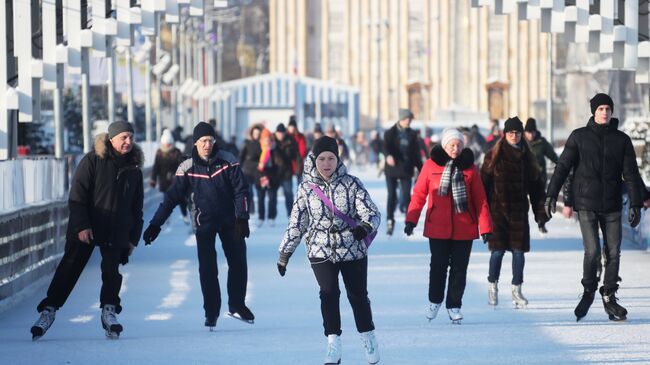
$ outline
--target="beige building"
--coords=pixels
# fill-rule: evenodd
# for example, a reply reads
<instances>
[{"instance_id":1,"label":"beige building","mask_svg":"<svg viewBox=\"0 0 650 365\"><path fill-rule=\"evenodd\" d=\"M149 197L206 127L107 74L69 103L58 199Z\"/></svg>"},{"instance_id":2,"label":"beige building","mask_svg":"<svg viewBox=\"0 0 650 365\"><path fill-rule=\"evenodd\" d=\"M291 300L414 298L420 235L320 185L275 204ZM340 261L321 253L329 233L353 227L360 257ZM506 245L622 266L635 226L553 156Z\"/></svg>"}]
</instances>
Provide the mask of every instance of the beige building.
<instances>
[{"instance_id":1,"label":"beige building","mask_svg":"<svg viewBox=\"0 0 650 365\"><path fill-rule=\"evenodd\" d=\"M490 14L489 8L473 9L468 0L270 0L270 71L319 78L356 86L360 91L361 126L373 127L378 113L384 127L396 120L398 107L410 107L418 119L436 121L450 109L487 113L492 117L503 118L518 114L523 119L534 115L533 104L546 100L547 72L547 35L540 32L539 21L517 21L516 16Z\"/></svg>"}]
</instances>

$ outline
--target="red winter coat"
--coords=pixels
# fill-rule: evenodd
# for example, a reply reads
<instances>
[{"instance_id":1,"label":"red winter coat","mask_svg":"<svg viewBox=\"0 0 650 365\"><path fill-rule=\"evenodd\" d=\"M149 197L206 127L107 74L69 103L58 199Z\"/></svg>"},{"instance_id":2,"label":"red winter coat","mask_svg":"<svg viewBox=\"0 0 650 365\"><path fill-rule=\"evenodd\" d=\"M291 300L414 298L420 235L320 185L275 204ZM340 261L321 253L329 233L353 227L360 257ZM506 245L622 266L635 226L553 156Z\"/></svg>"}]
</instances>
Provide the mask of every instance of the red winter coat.
<instances>
[{"instance_id":1,"label":"red winter coat","mask_svg":"<svg viewBox=\"0 0 650 365\"><path fill-rule=\"evenodd\" d=\"M440 145L435 145L431 152L431 158L426 161L414 187L412 197L407 212L406 221L417 225L423 205L428 201L425 219L424 236L432 239L473 240L478 238L480 234L492 232L492 224L485 192L478 169L473 163L474 159L473 153L466 147L455 161L456 166L461 169L465 181L468 200L468 211L456 214L453 210L453 200L450 192L445 196L439 196L438 191L442 174L449 157Z\"/></svg>"}]
</instances>

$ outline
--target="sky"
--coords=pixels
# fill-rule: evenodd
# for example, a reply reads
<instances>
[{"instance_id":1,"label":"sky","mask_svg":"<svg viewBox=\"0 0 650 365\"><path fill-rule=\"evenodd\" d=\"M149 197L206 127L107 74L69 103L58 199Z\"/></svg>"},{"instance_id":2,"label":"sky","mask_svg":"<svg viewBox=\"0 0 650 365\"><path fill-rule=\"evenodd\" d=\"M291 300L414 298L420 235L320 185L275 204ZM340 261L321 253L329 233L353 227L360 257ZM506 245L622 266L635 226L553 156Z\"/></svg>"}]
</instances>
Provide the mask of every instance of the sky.
<instances>
[{"instance_id":1,"label":"sky","mask_svg":"<svg viewBox=\"0 0 650 365\"><path fill-rule=\"evenodd\" d=\"M300 246L292 257L285 277L280 277L276 270L277 250L287 222L281 193L278 204L279 216L274 227L256 227L253 218L251 238L247 242L249 274L247 303L257 318L252 325L221 315L213 333L203 326L202 298L199 283L195 241L176 210L158 238L151 246L139 245L128 264L121 269L125 279L121 295L124 309L118 318L125 328L119 340L107 340L100 324L98 302L100 284L99 253L95 252L68 301L57 313L56 321L46 335L33 343L29 329L38 317L35 307L45 294L50 278L33 288L28 297L0 314L0 364L159 364L322 364L326 352L317 286L306 257L304 245ZM427 239L422 236L421 221L412 237L402 234L404 216L398 213L395 234L391 237L385 236L385 223L370 249L368 285L382 364L650 364L650 285L648 281L648 253L626 242L623 246L620 275L623 280L617 296L629 312L627 322L617 323L609 321L598 295L589 313L582 321L576 323L573 311L581 293L582 244L578 224L557 214L548 224L549 233L543 238L536 229L532 231L531 252L527 254L523 290L530 302L527 309L515 309L510 300L511 256L506 253L499 288L499 305L493 308L487 304L487 279L489 252L479 239L474 242L462 310L464 317L461 325L452 325L443 308L431 323L424 316L427 303L429 252ZM364 353L345 293L341 296L343 364L366 364ZM383 177L378 178L375 171L352 169L351 173L361 177L385 218L386 192ZM222 312L227 310L225 284L227 267L220 247L218 252L220 279L222 286ZM145 223L151 218L160 198L145 209Z\"/></svg>"}]
</instances>

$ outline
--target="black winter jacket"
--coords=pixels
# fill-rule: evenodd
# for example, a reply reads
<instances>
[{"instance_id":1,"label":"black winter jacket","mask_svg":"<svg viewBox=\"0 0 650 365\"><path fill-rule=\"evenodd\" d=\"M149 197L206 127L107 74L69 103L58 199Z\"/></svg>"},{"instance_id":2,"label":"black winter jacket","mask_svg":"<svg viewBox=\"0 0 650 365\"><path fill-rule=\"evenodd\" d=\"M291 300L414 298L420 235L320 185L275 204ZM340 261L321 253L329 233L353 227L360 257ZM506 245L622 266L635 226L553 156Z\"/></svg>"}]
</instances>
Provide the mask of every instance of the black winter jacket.
<instances>
[{"instance_id":1,"label":"black winter jacket","mask_svg":"<svg viewBox=\"0 0 650 365\"><path fill-rule=\"evenodd\" d=\"M78 241L78 232L90 228L93 232L94 239L93 243L98 246L124 248L128 247L129 242L134 245L138 244L143 224L143 175L141 169L144 159L142 151L136 144L126 156L119 156L113 149L108 138L108 134L104 133L96 137L93 151L86 154L82 159L76 169L69 195L69 220L67 230L67 239Z\"/></svg>"},{"instance_id":2,"label":"black winter jacket","mask_svg":"<svg viewBox=\"0 0 650 365\"><path fill-rule=\"evenodd\" d=\"M239 159L242 166L242 171L246 176L254 178L259 178L259 173L257 169L260 159L261 151L262 153L260 142L257 140L246 139L241 150L240 149Z\"/></svg>"},{"instance_id":3,"label":"black winter jacket","mask_svg":"<svg viewBox=\"0 0 650 365\"><path fill-rule=\"evenodd\" d=\"M641 194L642 188L638 183L642 180L640 176L633 147L630 138L623 132L618 130L618 119L612 118L608 125L598 125L591 117L586 127L578 128L572 132L567 141L548 186L547 196L557 198L562 185L573 167L574 171L572 187L573 209L578 211L585 210L605 213L622 210L622 203L623 181L627 186L631 207L641 207L643 203Z\"/></svg>"},{"instance_id":4,"label":"black winter jacket","mask_svg":"<svg viewBox=\"0 0 650 365\"><path fill-rule=\"evenodd\" d=\"M385 165L384 170L387 177L398 178L412 178L414 174L414 166L421 170L423 165L419 152L419 145L417 135L412 129L408 128L406 132L408 140L408 153L405 157L401 152L400 147L398 124L396 124L385 132L384 137L384 156L392 155L395 161L395 166Z\"/></svg>"},{"instance_id":5,"label":"black winter jacket","mask_svg":"<svg viewBox=\"0 0 650 365\"><path fill-rule=\"evenodd\" d=\"M170 186L174 175L179 165L184 159L180 150L173 146L170 150L164 152L160 149L157 150L151 173L151 180L155 183L157 182L159 186L159 190L164 193Z\"/></svg>"},{"instance_id":6,"label":"black winter jacket","mask_svg":"<svg viewBox=\"0 0 650 365\"><path fill-rule=\"evenodd\" d=\"M160 205L150 223L158 227L162 226L174 208L178 204L191 192L191 197L194 209L193 216L197 229L201 229L201 225L208 223L220 227L234 224L236 218L249 219L246 200L249 188L236 157L230 153L219 149L215 147L207 161L200 158L195 147L192 153L192 158L183 161L178 168L171 187L166 192L163 201Z\"/></svg>"}]
</instances>

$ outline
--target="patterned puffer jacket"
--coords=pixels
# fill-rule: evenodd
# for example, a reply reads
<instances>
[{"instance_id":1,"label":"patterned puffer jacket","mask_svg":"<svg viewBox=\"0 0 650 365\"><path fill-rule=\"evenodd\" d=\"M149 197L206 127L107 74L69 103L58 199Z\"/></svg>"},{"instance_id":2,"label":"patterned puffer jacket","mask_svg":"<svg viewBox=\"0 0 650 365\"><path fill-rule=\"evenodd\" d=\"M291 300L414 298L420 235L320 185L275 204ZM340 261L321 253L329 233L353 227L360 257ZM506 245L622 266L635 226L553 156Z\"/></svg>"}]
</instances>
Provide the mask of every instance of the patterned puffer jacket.
<instances>
[{"instance_id":1,"label":"patterned puffer jacket","mask_svg":"<svg viewBox=\"0 0 650 365\"><path fill-rule=\"evenodd\" d=\"M304 165L303 182L299 185L297 195L292 208L290 220L279 249L280 253L289 256L293 253L303 237L305 237L308 257L329 260L333 262L358 260L367 256L367 248L363 241L356 241L352 235L351 228L342 220L334 215L311 188L311 184L316 184L341 212L353 218L360 224L371 226L373 232L379 228L381 217L377 207L359 179L348 174L346 168L340 160L334 173L329 182L324 181L316 170L315 157L311 151L306 158Z\"/></svg>"}]
</instances>

